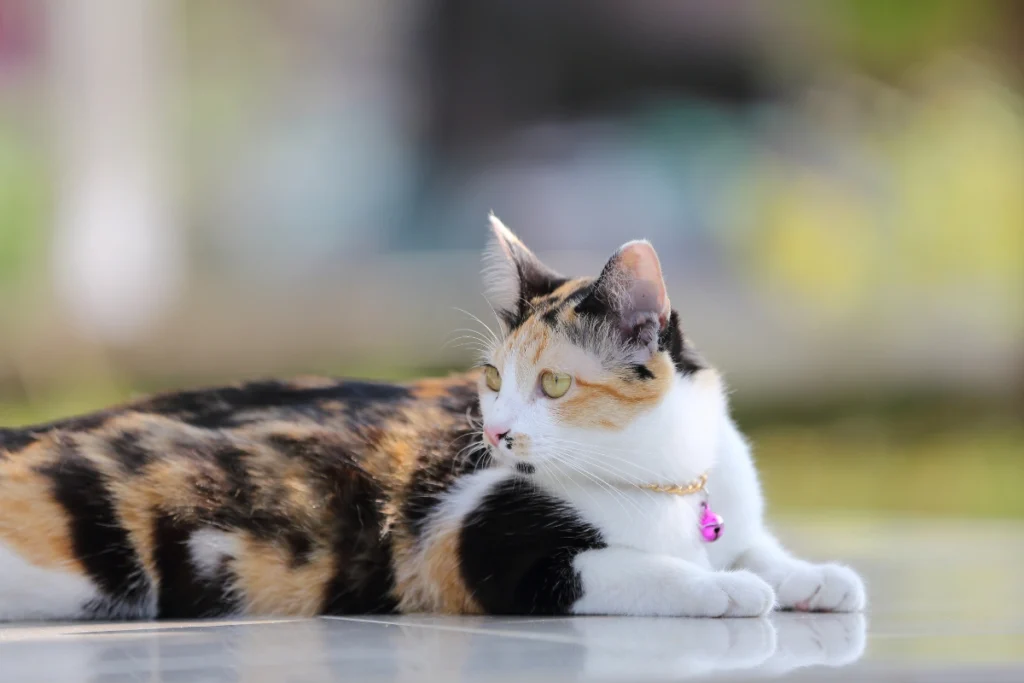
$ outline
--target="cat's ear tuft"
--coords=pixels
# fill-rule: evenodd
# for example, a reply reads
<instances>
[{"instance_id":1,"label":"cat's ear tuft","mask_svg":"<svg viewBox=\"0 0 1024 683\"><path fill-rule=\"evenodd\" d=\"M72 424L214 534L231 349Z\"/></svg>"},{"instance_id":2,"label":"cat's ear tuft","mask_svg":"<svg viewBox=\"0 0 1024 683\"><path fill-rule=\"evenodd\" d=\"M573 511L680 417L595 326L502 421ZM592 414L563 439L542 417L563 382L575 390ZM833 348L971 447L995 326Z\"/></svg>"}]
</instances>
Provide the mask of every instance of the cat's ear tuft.
<instances>
[{"instance_id":1,"label":"cat's ear tuft","mask_svg":"<svg viewBox=\"0 0 1024 683\"><path fill-rule=\"evenodd\" d=\"M576 308L580 312L609 316L621 334L623 341L652 354L657 351L659 334L669 320L671 307L657 254L651 244L645 240L626 243L608 261L594 285L593 292Z\"/></svg>"},{"instance_id":2,"label":"cat's ear tuft","mask_svg":"<svg viewBox=\"0 0 1024 683\"><path fill-rule=\"evenodd\" d=\"M493 237L485 250L483 276L486 296L504 322L513 327L524 318L531 299L548 294L567 280L542 263L492 212L489 217Z\"/></svg>"}]
</instances>

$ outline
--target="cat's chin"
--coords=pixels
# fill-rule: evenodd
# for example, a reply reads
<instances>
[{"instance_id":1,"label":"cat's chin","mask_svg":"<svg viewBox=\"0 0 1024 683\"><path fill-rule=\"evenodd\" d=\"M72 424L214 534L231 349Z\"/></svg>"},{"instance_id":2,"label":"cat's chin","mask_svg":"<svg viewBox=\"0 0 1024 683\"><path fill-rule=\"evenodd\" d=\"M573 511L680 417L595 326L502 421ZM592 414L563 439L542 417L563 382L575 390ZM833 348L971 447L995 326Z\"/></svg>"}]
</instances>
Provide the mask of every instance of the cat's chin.
<instances>
[{"instance_id":1,"label":"cat's chin","mask_svg":"<svg viewBox=\"0 0 1024 683\"><path fill-rule=\"evenodd\" d=\"M520 474L533 474L536 470L536 464L534 459L525 457L518 455L512 455L491 447L489 451L492 466L500 468L514 471Z\"/></svg>"}]
</instances>

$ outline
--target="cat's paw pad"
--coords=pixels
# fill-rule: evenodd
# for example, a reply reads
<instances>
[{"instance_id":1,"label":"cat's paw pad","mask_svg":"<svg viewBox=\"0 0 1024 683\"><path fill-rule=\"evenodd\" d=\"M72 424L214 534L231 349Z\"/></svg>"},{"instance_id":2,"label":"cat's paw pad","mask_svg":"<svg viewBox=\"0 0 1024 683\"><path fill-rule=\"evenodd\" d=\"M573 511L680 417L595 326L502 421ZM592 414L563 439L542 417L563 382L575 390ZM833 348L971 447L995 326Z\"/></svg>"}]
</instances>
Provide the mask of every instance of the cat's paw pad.
<instances>
[{"instance_id":1,"label":"cat's paw pad","mask_svg":"<svg viewBox=\"0 0 1024 683\"><path fill-rule=\"evenodd\" d=\"M715 580L716 588L724 594L726 598L725 609L718 616L735 617L752 617L763 616L772 610L776 601L775 593L769 584L759 577L749 571L734 571L715 573Z\"/></svg>"},{"instance_id":2,"label":"cat's paw pad","mask_svg":"<svg viewBox=\"0 0 1024 683\"><path fill-rule=\"evenodd\" d=\"M866 594L863 582L854 571L844 566L833 564L814 565L810 564L802 564L795 567L779 582L777 590L779 607L783 609L806 611L854 612L863 610L866 604Z\"/></svg>"}]
</instances>

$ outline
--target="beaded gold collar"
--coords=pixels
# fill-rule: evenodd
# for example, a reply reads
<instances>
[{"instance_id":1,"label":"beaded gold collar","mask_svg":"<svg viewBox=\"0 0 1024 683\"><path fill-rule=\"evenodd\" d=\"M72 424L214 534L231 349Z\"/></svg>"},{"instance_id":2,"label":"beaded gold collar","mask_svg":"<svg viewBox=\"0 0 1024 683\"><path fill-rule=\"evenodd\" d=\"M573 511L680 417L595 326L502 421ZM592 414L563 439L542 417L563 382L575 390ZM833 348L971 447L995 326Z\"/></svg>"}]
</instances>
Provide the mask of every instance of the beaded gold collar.
<instances>
[{"instance_id":1,"label":"beaded gold collar","mask_svg":"<svg viewBox=\"0 0 1024 683\"><path fill-rule=\"evenodd\" d=\"M689 495L703 491L707 485L708 473L704 473L692 481L684 485L670 484L672 485L652 484L642 484L636 485L642 489L656 492L682 496Z\"/></svg>"}]
</instances>

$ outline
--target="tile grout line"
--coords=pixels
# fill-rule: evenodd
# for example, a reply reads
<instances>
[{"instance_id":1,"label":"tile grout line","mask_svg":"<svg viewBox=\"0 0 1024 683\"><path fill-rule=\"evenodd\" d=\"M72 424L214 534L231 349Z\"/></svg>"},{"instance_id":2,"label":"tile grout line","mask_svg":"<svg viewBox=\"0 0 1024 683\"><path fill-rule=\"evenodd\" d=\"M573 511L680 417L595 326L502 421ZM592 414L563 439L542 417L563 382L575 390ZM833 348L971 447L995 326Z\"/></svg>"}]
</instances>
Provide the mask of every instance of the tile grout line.
<instances>
[{"instance_id":1,"label":"tile grout line","mask_svg":"<svg viewBox=\"0 0 1024 683\"><path fill-rule=\"evenodd\" d=\"M396 622L379 619L336 616L322 616L323 619L344 621L352 623L369 623L388 626L404 627L408 626L430 630L435 630L502 637L507 637L547 642L585 646L584 640L554 634L545 636L510 630L482 629L467 627L409 622Z\"/></svg>"}]
</instances>

